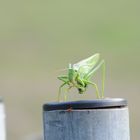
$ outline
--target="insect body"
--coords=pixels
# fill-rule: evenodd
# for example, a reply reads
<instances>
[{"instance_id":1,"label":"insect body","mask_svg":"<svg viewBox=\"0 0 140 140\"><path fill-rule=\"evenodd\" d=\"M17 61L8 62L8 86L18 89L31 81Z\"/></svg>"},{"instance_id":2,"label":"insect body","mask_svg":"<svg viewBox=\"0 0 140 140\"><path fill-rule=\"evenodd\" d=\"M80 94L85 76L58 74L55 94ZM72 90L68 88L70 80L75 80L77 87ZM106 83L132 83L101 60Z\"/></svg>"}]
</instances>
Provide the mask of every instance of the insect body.
<instances>
[{"instance_id":1,"label":"insect body","mask_svg":"<svg viewBox=\"0 0 140 140\"><path fill-rule=\"evenodd\" d=\"M102 60L99 62L100 55L98 54L96 54L92 56L77 63L73 65L71 64L69 64L68 73L66 76L59 76L58 79L62 81L63 81L63 83L59 88L58 100L60 101L61 89L63 87L66 85L68 85L68 90L69 90L74 87L78 89L79 94L84 94L87 88L89 84L90 85L94 86L96 90L96 94L97 98L103 98L104 96L104 88L105 72L105 65L104 60ZM102 95L99 94L99 91L97 85L91 81L90 80L91 76L102 66L103 70L102 68Z\"/></svg>"}]
</instances>

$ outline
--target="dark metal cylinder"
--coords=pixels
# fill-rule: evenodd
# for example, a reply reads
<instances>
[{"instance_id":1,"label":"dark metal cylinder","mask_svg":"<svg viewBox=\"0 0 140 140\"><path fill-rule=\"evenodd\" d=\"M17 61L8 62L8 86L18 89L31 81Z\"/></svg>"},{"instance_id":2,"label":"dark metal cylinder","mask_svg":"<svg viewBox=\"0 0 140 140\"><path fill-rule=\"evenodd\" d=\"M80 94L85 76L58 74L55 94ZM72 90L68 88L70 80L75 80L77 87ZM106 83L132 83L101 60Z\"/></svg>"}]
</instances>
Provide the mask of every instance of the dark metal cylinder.
<instances>
[{"instance_id":1,"label":"dark metal cylinder","mask_svg":"<svg viewBox=\"0 0 140 140\"><path fill-rule=\"evenodd\" d=\"M43 111L44 134L44 139L47 140L130 140L129 131L129 115L128 111L127 102L125 99L99 99L101 100L81 101L66 102L60 103L49 103L44 105L43 107Z\"/></svg>"}]
</instances>

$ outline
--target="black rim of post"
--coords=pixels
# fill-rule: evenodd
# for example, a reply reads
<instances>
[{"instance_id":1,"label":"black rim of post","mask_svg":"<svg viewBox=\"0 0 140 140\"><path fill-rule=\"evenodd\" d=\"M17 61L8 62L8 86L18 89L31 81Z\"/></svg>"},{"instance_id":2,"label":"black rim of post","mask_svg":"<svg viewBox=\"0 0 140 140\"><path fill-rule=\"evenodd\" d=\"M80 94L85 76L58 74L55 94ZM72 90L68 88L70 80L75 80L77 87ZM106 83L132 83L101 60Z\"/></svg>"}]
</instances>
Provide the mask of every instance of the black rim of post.
<instances>
[{"instance_id":1,"label":"black rim of post","mask_svg":"<svg viewBox=\"0 0 140 140\"><path fill-rule=\"evenodd\" d=\"M100 109L113 108L117 108L126 107L127 105L127 101L126 99L118 98L107 98L105 99L86 100L75 101L63 102L53 102L44 104L43 109L45 111L60 110L67 110L71 109L75 110L90 109Z\"/></svg>"}]
</instances>

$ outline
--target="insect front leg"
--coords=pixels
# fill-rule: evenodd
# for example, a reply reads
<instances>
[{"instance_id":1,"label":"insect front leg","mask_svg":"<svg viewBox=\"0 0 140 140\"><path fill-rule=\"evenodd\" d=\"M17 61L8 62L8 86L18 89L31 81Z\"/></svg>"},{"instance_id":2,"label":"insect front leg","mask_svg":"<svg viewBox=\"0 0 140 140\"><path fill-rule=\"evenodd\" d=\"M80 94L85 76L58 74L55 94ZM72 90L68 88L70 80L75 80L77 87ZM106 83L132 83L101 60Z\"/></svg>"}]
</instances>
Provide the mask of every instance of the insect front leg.
<instances>
[{"instance_id":1,"label":"insect front leg","mask_svg":"<svg viewBox=\"0 0 140 140\"><path fill-rule=\"evenodd\" d=\"M68 76L60 76L56 78L58 78L58 79L64 82L68 82L69 81Z\"/></svg>"},{"instance_id":2,"label":"insect front leg","mask_svg":"<svg viewBox=\"0 0 140 140\"><path fill-rule=\"evenodd\" d=\"M68 76L63 75L63 76L56 77L58 78L58 79L64 82L65 83L61 85L59 89L58 100L60 101L61 92L61 88L67 84L69 85L69 81ZM66 102L67 97L65 93L64 95L64 99Z\"/></svg>"},{"instance_id":3,"label":"insect front leg","mask_svg":"<svg viewBox=\"0 0 140 140\"><path fill-rule=\"evenodd\" d=\"M77 87L80 94L84 93L86 90L86 86L87 86L85 82L82 80L84 79L82 79L78 76L76 80L77 82L76 88Z\"/></svg>"},{"instance_id":4,"label":"insect front leg","mask_svg":"<svg viewBox=\"0 0 140 140\"><path fill-rule=\"evenodd\" d=\"M78 84L79 84L83 87L85 87L85 84L83 80L79 77L76 78L78 79L76 79Z\"/></svg>"},{"instance_id":5,"label":"insect front leg","mask_svg":"<svg viewBox=\"0 0 140 140\"><path fill-rule=\"evenodd\" d=\"M58 100L60 102L61 90L66 84L69 84L66 82L64 83L59 87ZM65 97L66 99L66 96Z\"/></svg>"}]
</instances>

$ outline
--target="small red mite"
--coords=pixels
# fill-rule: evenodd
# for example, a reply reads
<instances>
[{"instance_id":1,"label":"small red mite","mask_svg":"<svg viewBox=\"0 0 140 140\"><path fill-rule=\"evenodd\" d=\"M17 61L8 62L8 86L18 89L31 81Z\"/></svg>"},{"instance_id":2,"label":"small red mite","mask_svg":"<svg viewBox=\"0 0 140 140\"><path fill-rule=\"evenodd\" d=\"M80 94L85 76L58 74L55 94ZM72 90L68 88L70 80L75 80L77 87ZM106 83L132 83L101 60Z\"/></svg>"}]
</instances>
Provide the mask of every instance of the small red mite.
<instances>
[{"instance_id":1,"label":"small red mite","mask_svg":"<svg viewBox=\"0 0 140 140\"><path fill-rule=\"evenodd\" d=\"M73 111L72 110L72 107L71 107L66 110L69 112Z\"/></svg>"}]
</instances>

